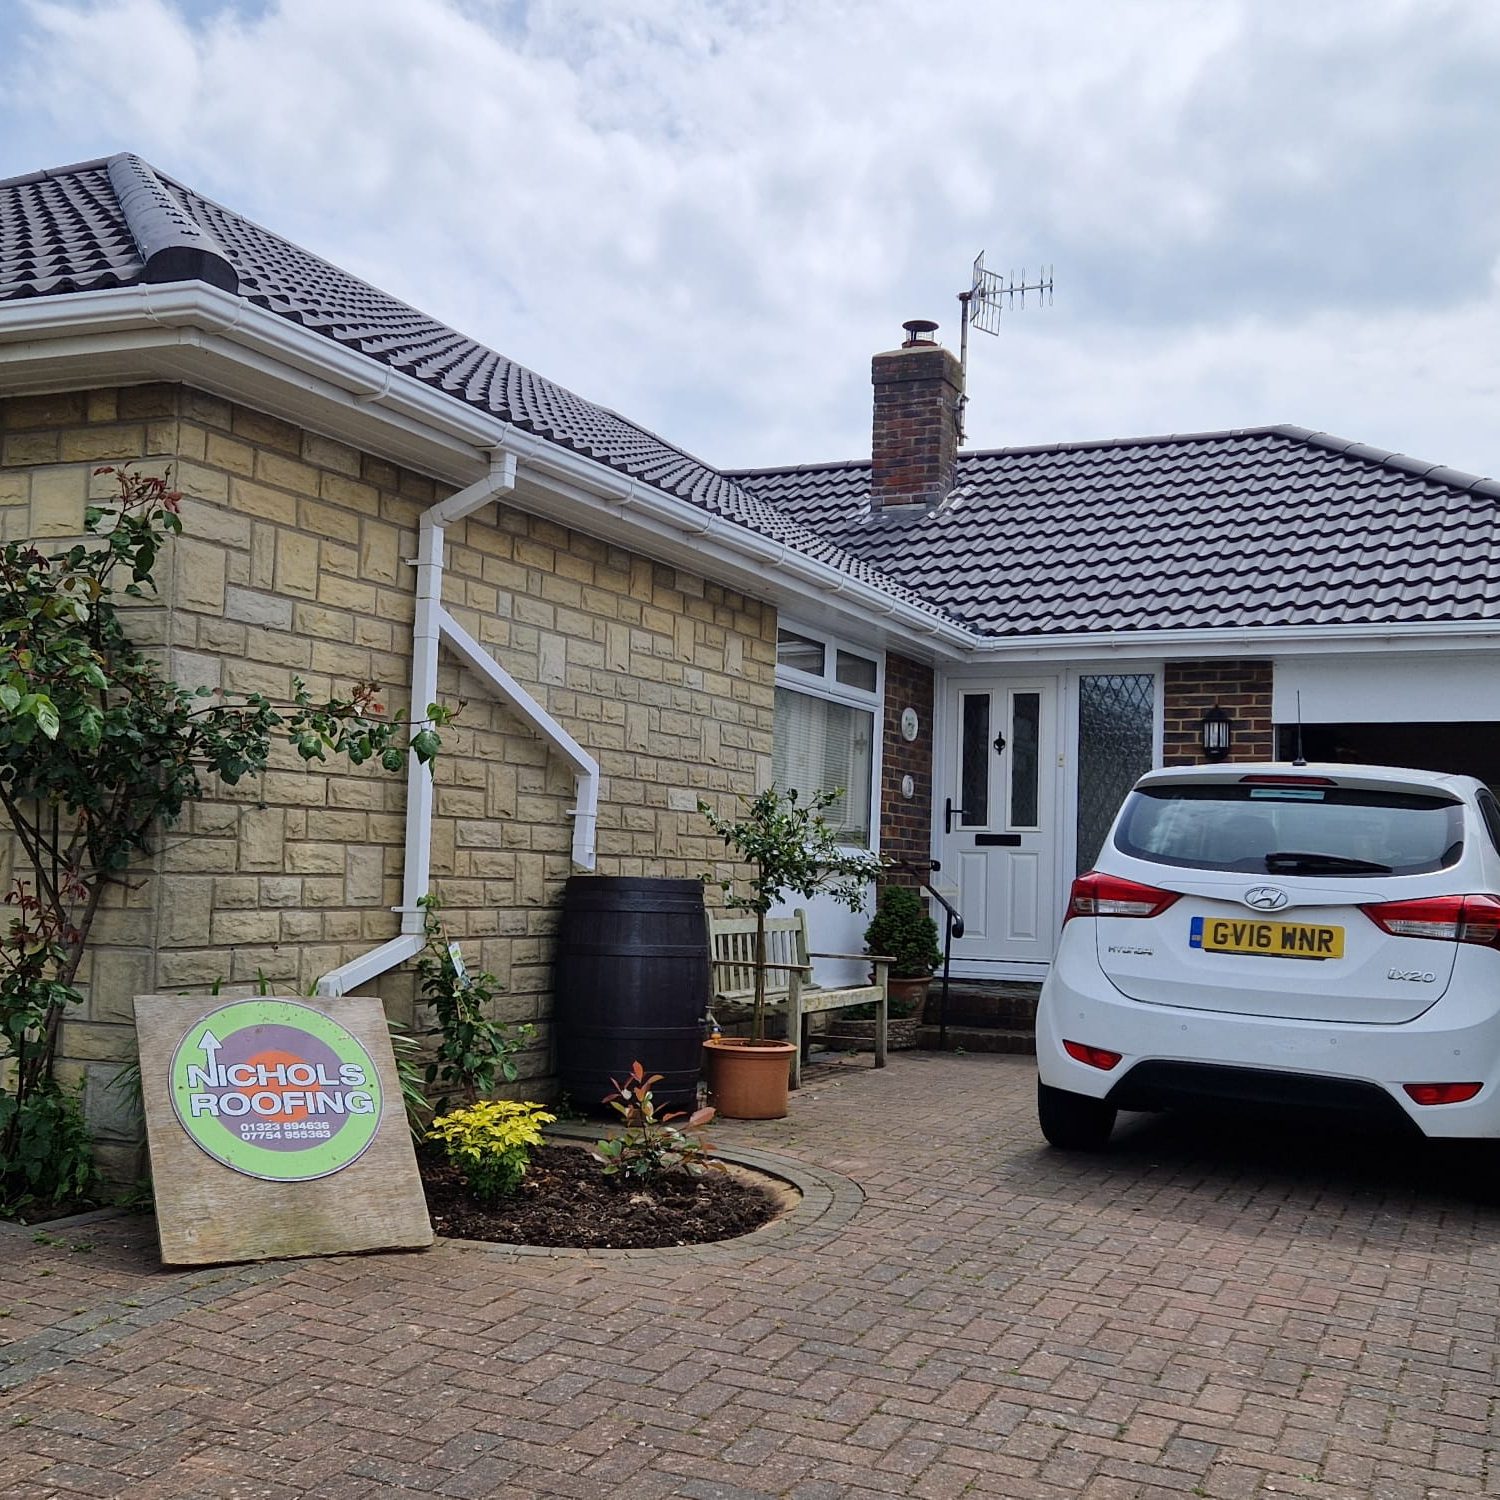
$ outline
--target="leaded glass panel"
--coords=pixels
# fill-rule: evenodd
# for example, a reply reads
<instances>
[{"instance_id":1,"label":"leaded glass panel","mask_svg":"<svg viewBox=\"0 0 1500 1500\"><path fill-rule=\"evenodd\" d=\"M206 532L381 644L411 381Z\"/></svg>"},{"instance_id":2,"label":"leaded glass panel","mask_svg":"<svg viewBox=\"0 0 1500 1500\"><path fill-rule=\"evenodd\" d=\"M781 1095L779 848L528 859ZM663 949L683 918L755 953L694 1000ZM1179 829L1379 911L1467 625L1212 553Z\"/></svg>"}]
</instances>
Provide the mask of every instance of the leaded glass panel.
<instances>
[{"instance_id":1,"label":"leaded glass panel","mask_svg":"<svg viewBox=\"0 0 1500 1500\"><path fill-rule=\"evenodd\" d=\"M1077 868L1080 873L1092 867L1112 821L1136 779L1153 767L1155 742L1155 677L1151 673L1082 675L1079 681L1078 804L1077 816Z\"/></svg>"}]
</instances>

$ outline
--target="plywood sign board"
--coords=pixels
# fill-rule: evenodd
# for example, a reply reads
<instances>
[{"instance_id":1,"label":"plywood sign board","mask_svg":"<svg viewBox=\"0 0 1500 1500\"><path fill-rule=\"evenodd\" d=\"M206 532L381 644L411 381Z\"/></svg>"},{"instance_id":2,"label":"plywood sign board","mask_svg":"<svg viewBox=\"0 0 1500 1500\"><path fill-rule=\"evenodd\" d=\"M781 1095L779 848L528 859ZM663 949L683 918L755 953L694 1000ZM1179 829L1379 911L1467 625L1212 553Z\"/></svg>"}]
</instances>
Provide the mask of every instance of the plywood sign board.
<instances>
[{"instance_id":1,"label":"plywood sign board","mask_svg":"<svg viewBox=\"0 0 1500 1500\"><path fill-rule=\"evenodd\" d=\"M363 997L256 997L231 1000L149 995L134 999L144 1099L162 1262L173 1267L428 1246L433 1237L407 1123L386 1020L379 1000Z\"/></svg>"}]
</instances>

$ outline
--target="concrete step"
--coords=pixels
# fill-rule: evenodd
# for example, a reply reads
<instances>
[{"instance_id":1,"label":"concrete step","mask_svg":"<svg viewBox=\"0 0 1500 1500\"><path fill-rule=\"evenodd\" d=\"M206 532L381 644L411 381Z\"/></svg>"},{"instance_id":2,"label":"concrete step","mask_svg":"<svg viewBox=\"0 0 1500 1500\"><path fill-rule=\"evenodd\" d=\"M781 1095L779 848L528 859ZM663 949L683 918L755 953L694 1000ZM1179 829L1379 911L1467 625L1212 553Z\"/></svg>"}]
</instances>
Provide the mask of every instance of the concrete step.
<instances>
[{"instance_id":1,"label":"concrete step","mask_svg":"<svg viewBox=\"0 0 1500 1500\"><path fill-rule=\"evenodd\" d=\"M1034 1025L1039 986L1033 984L954 982L950 987L946 1011L949 1025L1017 1030L1030 1030ZM924 1022L936 1025L942 1003L941 985L939 980L930 988L924 1010Z\"/></svg>"},{"instance_id":2,"label":"concrete step","mask_svg":"<svg viewBox=\"0 0 1500 1500\"><path fill-rule=\"evenodd\" d=\"M1036 1047L1034 1030L960 1026L950 1024L947 1029L947 1051L958 1051L1035 1055ZM918 1032L918 1047L927 1050L939 1049L940 1027L924 1024Z\"/></svg>"}]
</instances>

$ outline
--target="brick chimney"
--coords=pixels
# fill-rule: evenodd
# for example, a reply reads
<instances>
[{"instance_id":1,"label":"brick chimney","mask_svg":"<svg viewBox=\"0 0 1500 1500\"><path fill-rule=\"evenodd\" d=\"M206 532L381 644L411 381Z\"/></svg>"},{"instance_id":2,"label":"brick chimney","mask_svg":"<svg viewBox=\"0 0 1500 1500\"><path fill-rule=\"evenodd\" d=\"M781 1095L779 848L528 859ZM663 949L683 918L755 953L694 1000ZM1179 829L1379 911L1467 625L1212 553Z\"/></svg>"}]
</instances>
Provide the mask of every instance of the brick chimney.
<instances>
[{"instance_id":1,"label":"brick chimney","mask_svg":"<svg viewBox=\"0 0 1500 1500\"><path fill-rule=\"evenodd\" d=\"M936 324L927 320L911 320L903 325L908 336L900 348L873 356L871 381L874 387L871 498L871 508L938 505L954 486L963 381L960 361L935 341Z\"/></svg>"}]
</instances>

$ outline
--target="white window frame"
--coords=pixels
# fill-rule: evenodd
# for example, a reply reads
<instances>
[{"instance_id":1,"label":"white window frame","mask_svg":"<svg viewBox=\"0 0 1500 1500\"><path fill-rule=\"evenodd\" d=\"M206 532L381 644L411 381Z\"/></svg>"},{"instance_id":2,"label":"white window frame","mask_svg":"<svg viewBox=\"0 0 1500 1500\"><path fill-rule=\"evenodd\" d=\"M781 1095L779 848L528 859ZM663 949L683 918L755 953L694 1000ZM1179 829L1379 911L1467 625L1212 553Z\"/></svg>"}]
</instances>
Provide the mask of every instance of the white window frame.
<instances>
[{"instance_id":1,"label":"white window frame","mask_svg":"<svg viewBox=\"0 0 1500 1500\"><path fill-rule=\"evenodd\" d=\"M822 675L776 664L775 686L868 712L872 715L871 773L869 796L870 851L878 854L880 846L882 759L884 731L885 651L790 619L778 618L778 632L785 631L817 642L824 647L824 669ZM837 654L840 650L874 661L877 671L874 691L861 689L836 681ZM852 849L866 847L862 845L848 845Z\"/></svg>"}]
</instances>

